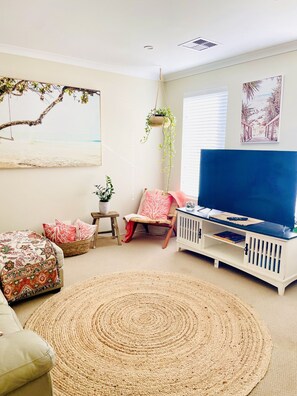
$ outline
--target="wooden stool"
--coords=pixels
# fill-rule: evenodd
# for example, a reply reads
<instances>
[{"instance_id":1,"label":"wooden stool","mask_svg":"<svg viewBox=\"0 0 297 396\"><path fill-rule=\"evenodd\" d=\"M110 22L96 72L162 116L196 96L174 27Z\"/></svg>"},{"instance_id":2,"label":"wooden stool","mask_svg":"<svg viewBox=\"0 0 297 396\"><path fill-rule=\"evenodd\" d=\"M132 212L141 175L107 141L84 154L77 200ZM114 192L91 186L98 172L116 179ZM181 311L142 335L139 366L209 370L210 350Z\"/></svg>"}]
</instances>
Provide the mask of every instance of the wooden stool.
<instances>
[{"instance_id":1,"label":"wooden stool","mask_svg":"<svg viewBox=\"0 0 297 396\"><path fill-rule=\"evenodd\" d=\"M99 234L108 233L112 233L112 238L117 238L118 244L119 245L121 245L121 241L120 236L117 220L118 215L120 214L114 211L111 211L106 214L103 214L99 212L91 212L91 217L92 215L93 220L92 224L97 226L96 229L94 236L93 244L93 248L97 247L96 246L96 242ZM99 223L101 218L110 218L111 222L111 230L99 232Z\"/></svg>"}]
</instances>

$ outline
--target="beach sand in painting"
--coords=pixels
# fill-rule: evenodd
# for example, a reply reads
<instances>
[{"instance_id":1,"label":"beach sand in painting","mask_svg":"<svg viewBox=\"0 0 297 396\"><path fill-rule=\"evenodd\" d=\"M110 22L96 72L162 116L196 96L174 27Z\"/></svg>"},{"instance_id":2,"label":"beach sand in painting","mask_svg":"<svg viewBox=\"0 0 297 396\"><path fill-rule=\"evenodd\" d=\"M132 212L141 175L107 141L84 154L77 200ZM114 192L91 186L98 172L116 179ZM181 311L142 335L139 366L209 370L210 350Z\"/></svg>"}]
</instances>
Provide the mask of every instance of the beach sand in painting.
<instances>
[{"instance_id":1,"label":"beach sand in painting","mask_svg":"<svg viewBox=\"0 0 297 396\"><path fill-rule=\"evenodd\" d=\"M68 167L91 166L96 166L101 165L101 142L48 142L27 142L3 140L0 139L0 168L24 168L47 167Z\"/></svg>"}]
</instances>

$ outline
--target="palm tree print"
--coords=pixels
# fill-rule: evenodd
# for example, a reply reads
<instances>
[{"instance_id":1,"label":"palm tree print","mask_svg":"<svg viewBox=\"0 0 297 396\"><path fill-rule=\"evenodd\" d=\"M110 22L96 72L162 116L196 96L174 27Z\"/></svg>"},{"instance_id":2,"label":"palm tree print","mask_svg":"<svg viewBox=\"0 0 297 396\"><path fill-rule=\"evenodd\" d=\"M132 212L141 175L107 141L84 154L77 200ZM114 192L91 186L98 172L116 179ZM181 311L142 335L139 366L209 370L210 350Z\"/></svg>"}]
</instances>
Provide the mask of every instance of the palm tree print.
<instances>
[{"instance_id":1,"label":"palm tree print","mask_svg":"<svg viewBox=\"0 0 297 396\"><path fill-rule=\"evenodd\" d=\"M241 122L242 127L241 134L241 142L258 143L272 143L278 141L279 127L279 122L281 102L282 76L277 76L264 79L244 83L242 89L242 99Z\"/></svg>"}]
</instances>

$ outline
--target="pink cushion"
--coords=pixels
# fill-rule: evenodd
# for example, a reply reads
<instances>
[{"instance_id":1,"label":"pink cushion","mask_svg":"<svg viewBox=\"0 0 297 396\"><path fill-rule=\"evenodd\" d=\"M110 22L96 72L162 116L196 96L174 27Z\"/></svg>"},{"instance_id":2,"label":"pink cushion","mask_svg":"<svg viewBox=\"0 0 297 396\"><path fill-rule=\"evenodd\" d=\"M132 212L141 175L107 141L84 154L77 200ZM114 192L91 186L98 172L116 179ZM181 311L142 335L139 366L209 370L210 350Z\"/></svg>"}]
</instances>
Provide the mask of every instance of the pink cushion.
<instances>
[{"instance_id":1,"label":"pink cushion","mask_svg":"<svg viewBox=\"0 0 297 396\"><path fill-rule=\"evenodd\" d=\"M142 204L141 210L140 214L154 220L166 220L171 206L172 200L172 196L159 190L153 191L145 191L145 198Z\"/></svg>"},{"instance_id":2,"label":"pink cushion","mask_svg":"<svg viewBox=\"0 0 297 396\"><path fill-rule=\"evenodd\" d=\"M56 241L57 227L55 223L53 224L51 224L43 223L44 235L49 239L54 242Z\"/></svg>"},{"instance_id":3,"label":"pink cushion","mask_svg":"<svg viewBox=\"0 0 297 396\"><path fill-rule=\"evenodd\" d=\"M56 224L48 224L44 223L43 226L44 232L46 237L52 241L58 243L63 243L72 242L76 240L76 227L71 225L68 225L57 220L56 219Z\"/></svg>"},{"instance_id":4,"label":"pink cushion","mask_svg":"<svg viewBox=\"0 0 297 396\"><path fill-rule=\"evenodd\" d=\"M74 222L74 226L76 226L76 234L77 240L84 240L88 239L94 235L96 229L96 225L91 225L82 221L79 219L78 219Z\"/></svg>"},{"instance_id":5,"label":"pink cushion","mask_svg":"<svg viewBox=\"0 0 297 396\"><path fill-rule=\"evenodd\" d=\"M59 243L63 243L72 242L76 240L76 227L73 225L69 225L62 222L58 220L55 220L57 229L56 238L56 242Z\"/></svg>"}]
</instances>

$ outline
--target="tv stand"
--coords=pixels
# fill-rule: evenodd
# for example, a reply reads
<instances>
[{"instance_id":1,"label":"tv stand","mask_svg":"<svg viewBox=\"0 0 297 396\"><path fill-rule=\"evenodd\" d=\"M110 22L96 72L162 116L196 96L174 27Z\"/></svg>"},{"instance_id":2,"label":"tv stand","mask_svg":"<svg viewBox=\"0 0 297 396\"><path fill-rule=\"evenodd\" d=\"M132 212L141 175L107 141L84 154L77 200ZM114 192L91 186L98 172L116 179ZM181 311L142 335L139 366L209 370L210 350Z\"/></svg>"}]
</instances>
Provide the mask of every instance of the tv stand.
<instances>
[{"instance_id":1,"label":"tv stand","mask_svg":"<svg viewBox=\"0 0 297 396\"><path fill-rule=\"evenodd\" d=\"M293 233L287 230L285 233L283 227L275 224L266 222L251 226L241 226L228 222L209 218L204 214L195 209L194 212L189 212L184 208L177 208L177 250L186 249L213 258L215 268L219 267L220 262L230 265L254 276L276 287L279 295L284 295L285 287L297 279L297 265L296 261L297 253L297 233ZM229 238L218 235L228 231L227 235L231 233L239 236L236 241Z\"/></svg>"}]
</instances>

